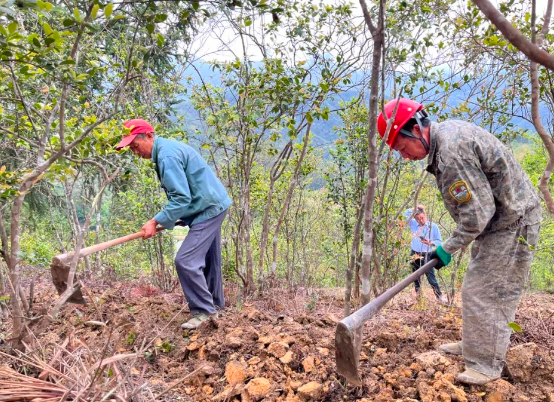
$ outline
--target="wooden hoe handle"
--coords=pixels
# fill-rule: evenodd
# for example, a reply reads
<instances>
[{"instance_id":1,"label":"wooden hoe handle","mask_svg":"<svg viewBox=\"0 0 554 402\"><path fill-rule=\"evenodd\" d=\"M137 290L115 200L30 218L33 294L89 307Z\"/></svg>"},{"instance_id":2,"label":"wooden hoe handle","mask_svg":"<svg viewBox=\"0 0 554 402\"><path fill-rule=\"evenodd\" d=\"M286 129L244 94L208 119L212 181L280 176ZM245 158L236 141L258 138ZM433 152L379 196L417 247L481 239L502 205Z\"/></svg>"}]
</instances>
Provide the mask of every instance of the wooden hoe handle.
<instances>
[{"instance_id":1,"label":"wooden hoe handle","mask_svg":"<svg viewBox=\"0 0 554 402\"><path fill-rule=\"evenodd\" d=\"M135 239L142 238L143 234L143 230L135 233L101 243L81 249L78 256L82 257L86 256L90 254L98 252L106 249ZM59 260L64 261L74 255L74 252L71 252L56 256ZM155 232L158 232L165 229L162 227L157 227Z\"/></svg>"}]
</instances>

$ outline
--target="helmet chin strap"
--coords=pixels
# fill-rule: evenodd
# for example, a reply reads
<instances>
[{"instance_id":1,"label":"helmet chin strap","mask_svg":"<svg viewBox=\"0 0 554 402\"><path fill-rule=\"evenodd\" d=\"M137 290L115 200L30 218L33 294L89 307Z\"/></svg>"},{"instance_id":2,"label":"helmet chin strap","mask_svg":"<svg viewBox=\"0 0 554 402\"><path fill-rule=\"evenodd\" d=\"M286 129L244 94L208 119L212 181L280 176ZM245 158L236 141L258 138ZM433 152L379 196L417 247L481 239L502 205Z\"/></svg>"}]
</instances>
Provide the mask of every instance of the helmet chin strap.
<instances>
[{"instance_id":1,"label":"helmet chin strap","mask_svg":"<svg viewBox=\"0 0 554 402\"><path fill-rule=\"evenodd\" d=\"M423 117L427 117L427 113L423 110L421 110L421 111L415 114L413 118L415 119L420 128L421 133L420 137L416 136L412 133L409 131L402 128L401 128L399 132L404 136L411 138L418 139L422 144L426 152L427 153L428 153L430 149L429 145L425 140L423 137L423 126L419 116L420 112L422 116Z\"/></svg>"}]
</instances>

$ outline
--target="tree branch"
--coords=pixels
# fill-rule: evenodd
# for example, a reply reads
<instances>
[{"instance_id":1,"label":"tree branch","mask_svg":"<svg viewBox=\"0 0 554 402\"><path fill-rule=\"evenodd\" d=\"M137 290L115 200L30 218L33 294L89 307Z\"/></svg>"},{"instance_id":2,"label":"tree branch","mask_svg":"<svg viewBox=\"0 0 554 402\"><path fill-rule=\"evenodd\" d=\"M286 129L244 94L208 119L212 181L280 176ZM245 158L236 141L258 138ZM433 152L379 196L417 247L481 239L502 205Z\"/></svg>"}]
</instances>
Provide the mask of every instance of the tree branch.
<instances>
[{"instance_id":1,"label":"tree branch","mask_svg":"<svg viewBox=\"0 0 554 402\"><path fill-rule=\"evenodd\" d=\"M554 71L554 57L529 40L516 28L487 0L471 0L496 27L510 43L527 56L530 60L542 65L550 70Z\"/></svg>"}]
</instances>

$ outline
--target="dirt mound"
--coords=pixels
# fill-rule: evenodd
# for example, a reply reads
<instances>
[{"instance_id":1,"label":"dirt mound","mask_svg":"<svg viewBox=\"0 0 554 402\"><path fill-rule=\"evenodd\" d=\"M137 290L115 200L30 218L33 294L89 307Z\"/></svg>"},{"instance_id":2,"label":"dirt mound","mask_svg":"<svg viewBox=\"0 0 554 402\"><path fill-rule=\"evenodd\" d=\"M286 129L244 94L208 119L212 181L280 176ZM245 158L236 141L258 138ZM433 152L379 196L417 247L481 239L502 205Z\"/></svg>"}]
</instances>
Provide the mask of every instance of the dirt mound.
<instances>
[{"instance_id":1,"label":"dirt mound","mask_svg":"<svg viewBox=\"0 0 554 402\"><path fill-rule=\"evenodd\" d=\"M141 353L139 361L130 371L135 378L144 378L151 392L158 400L205 401L337 401L354 400L379 402L438 401L477 402L544 401L554 395L554 359L551 351L540 343L514 345L508 355L508 370L505 377L485 386L466 387L455 382L455 375L463 369L463 359L458 356L446 356L436 351L437 345L461 339L460 308L449 309L430 303L423 311L412 304L407 292L366 325L360 362L363 386L351 387L335 372L334 331L342 306L340 293L320 295L314 303L314 297L277 291L269 297L227 309L216 322L207 322L197 331L182 331L179 325L188 318L180 294L168 295L149 289L146 293L123 284L96 293L86 306L66 307L61 318L36 336L47 361L53 356L52 344L60 344L69 336L107 356L119 353ZM53 300L52 289L39 289L34 304L45 309ZM553 297L540 305L545 314L554 304ZM525 329L528 323L519 320L519 325Z\"/></svg>"}]
</instances>

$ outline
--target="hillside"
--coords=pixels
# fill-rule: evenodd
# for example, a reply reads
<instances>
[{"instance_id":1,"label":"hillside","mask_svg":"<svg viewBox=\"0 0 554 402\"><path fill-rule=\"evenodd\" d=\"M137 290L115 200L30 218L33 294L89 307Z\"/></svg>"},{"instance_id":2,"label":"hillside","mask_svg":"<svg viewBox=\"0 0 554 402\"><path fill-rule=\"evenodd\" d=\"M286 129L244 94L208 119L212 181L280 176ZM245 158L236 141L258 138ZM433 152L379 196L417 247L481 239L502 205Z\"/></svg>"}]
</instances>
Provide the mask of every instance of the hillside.
<instances>
[{"instance_id":1,"label":"hillside","mask_svg":"<svg viewBox=\"0 0 554 402\"><path fill-rule=\"evenodd\" d=\"M46 398L61 392L73 394L113 389L118 399L133 394L140 400L151 397L157 401L276 401L299 402L303 401L422 402L451 401L466 402L520 401L537 402L551 401L554 396L554 324L551 313L554 308L554 295L528 294L518 310L517 321L524 330L512 336L512 347L507 356L508 368L504 377L485 386L464 386L456 383L453 377L464 367L461 357L442 355L434 350L442 343L458 340L461 334L461 311L457 302L448 308L437 305L430 291L416 304L411 291L405 291L365 326L360 368L363 380L363 387L352 387L336 374L334 359L334 330L342 309L342 291L330 289L292 292L276 289L261 299L250 299L242 305L237 298L236 287L226 290L228 309L215 321L209 322L196 331L182 331L179 326L187 317L180 292L165 294L146 284L95 281L87 283L88 304L84 306L66 306L59 322L45 327L40 320L35 323L35 353L20 360L3 354L2 360L16 368L26 364L28 376L37 376L42 382L9 370L6 365L0 368L0 396L21 395L39 395ZM45 284L39 286L35 297L36 309L41 310L54 301L54 288ZM87 385L100 361L102 369L109 372L111 381ZM5 322L1 327L4 333L10 329ZM17 381L17 386L11 386L9 381Z\"/></svg>"}]
</instances>

